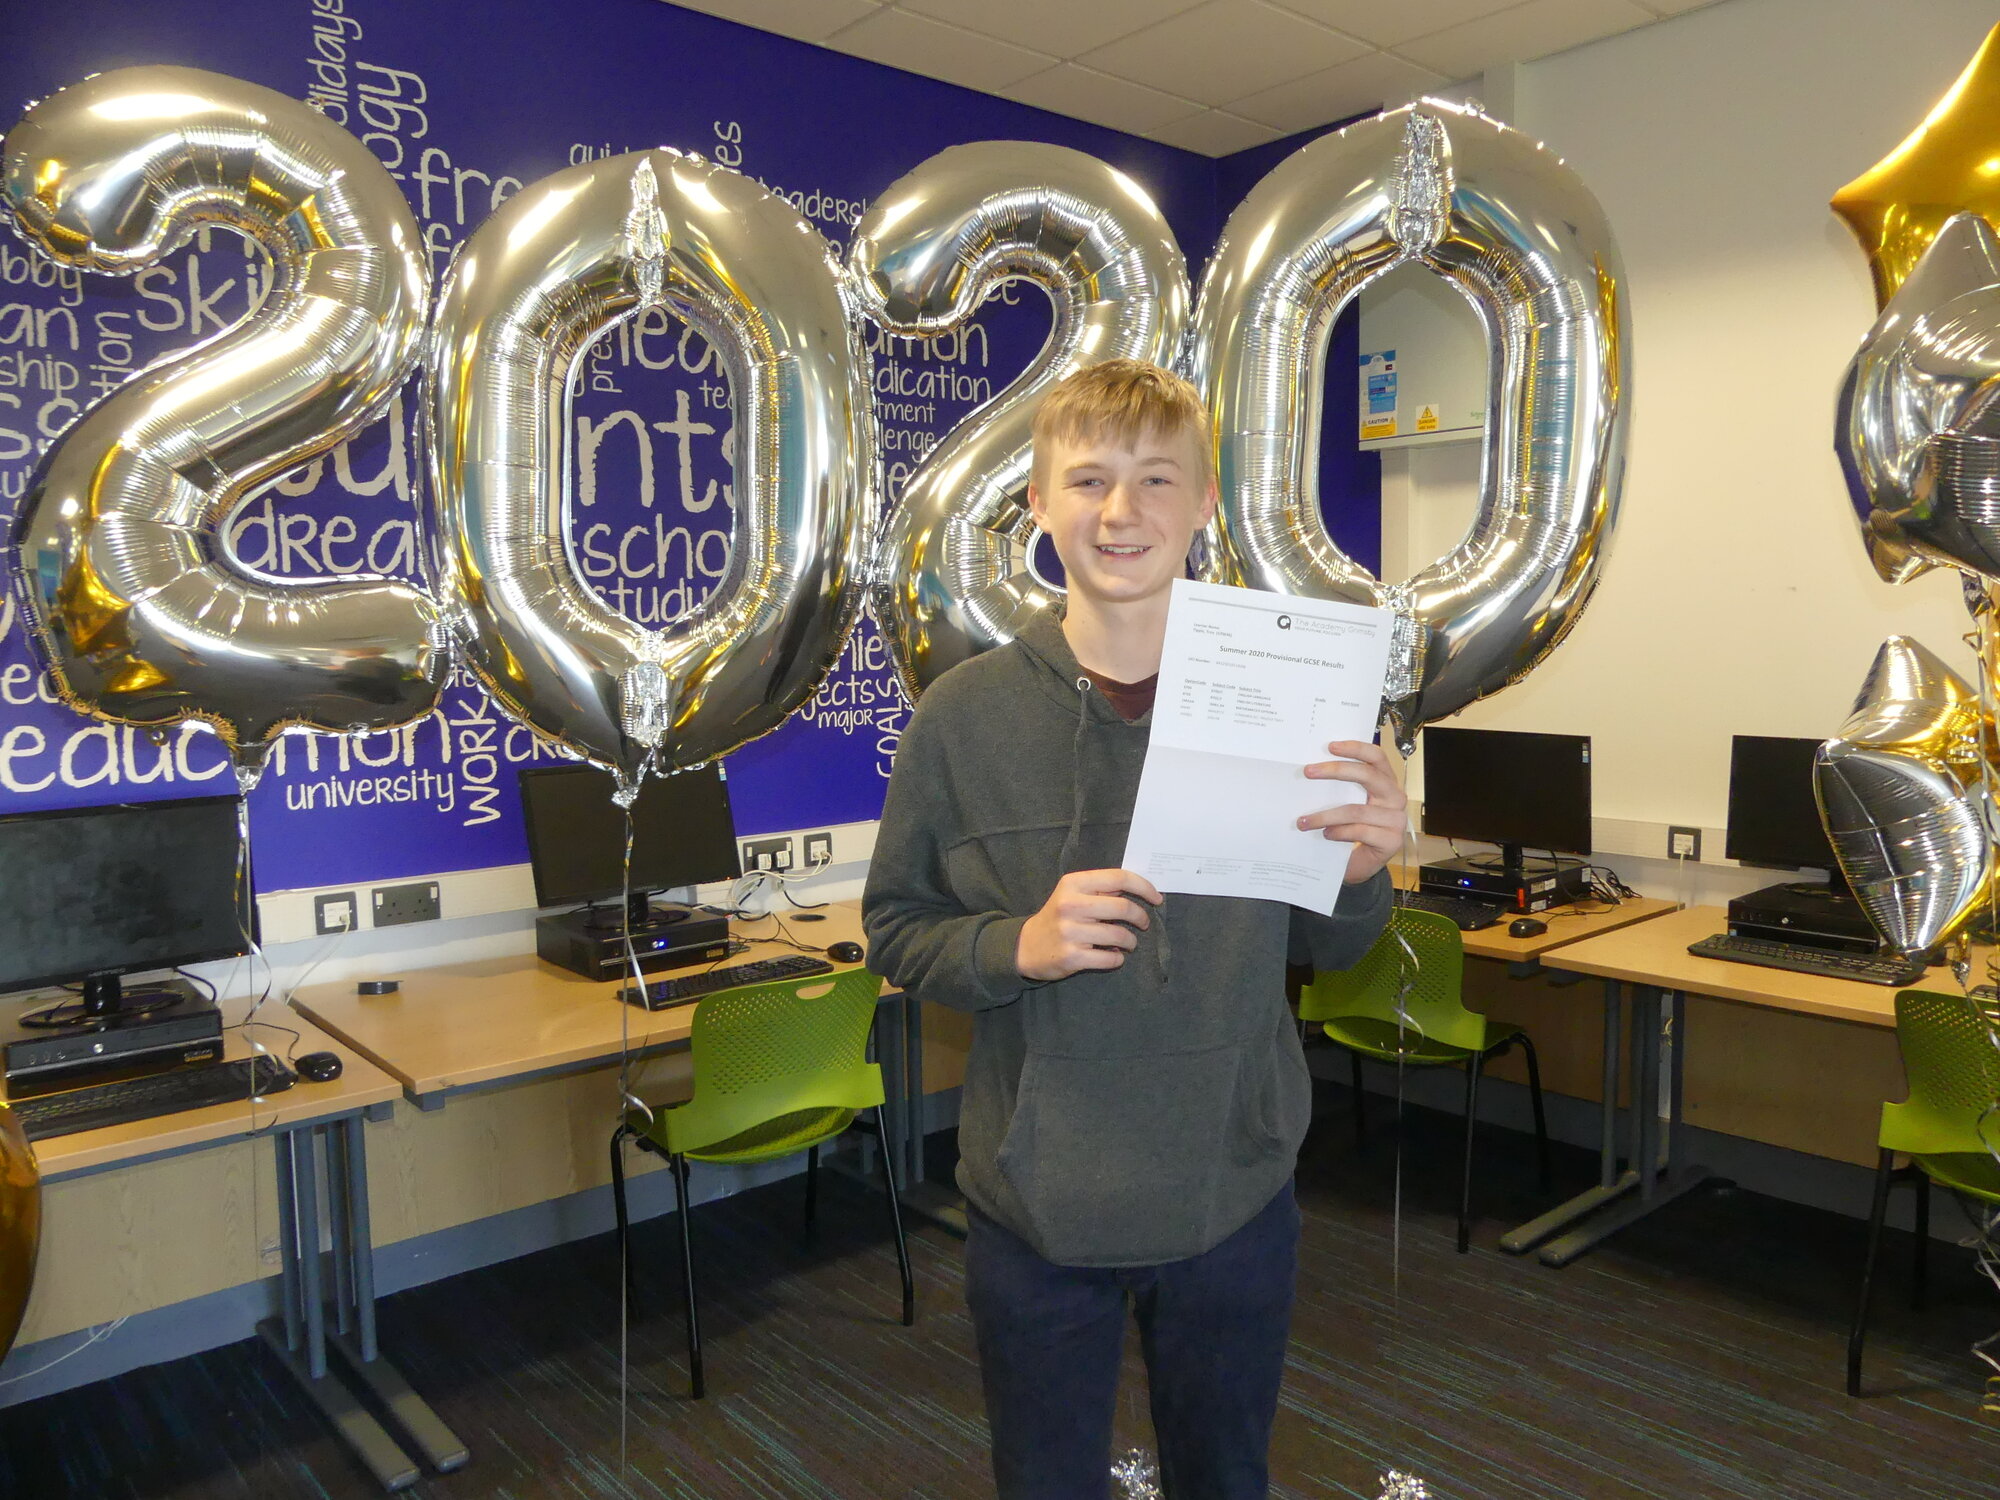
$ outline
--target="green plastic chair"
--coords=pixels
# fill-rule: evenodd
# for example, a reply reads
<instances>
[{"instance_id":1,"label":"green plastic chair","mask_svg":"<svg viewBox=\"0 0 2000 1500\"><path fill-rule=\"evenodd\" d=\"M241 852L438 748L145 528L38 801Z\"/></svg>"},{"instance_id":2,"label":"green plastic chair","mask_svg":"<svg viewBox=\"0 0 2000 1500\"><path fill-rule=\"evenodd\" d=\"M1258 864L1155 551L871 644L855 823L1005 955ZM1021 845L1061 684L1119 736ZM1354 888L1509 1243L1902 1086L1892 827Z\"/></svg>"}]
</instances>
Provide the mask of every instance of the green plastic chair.
<instances>
[{"instance_id":1,"label":"green plastic chair","mask_svg":"<svg viewBox=\"0 0 2000 1500\"><path fill-rule=\"evenodd\" d=\"M1538 1060L1531 1040L1520 1027L1493 1021L1464 1007L1462 996L1463 950L1460 931L1448 917L1398 906L1380 938L1364 957L1348 970L1316 974L1300 991L1299 1020L1322 1025L1325 1036L1348 1052L1351 1064L1357 1144L1365 1146L1366 1128L1362 1074L1363 1059L1415 1067L1462 1065L1466 1072L1464 1161L1456 1245L1461 1253L1469 1251L1471 1184L1479 1080L1485 1061L1519 1045L1525 1054L1530 1083L1543 1192L1550 1192L1550 1158ZM1398 1001L1413 954L1417 965L1414 986Z\"/></svg>"},{"instance_id":2,"label":"green plastic chair","mask_svg":"<svg viewBox=\"0 0 2000 1500\"><path fill-rule=\"evenodd\" d=\"M1921 1306L1926 1284L1929 1235L1929 1189L1932 1182L1989 1204L2000 1205L2000 1166L1992 1152L2000 1140L2000 1120L1986 1115L2000 1100L2000 1048L1995 1045L1994 1019L1967 996L1907 989L1895 998L1896 1032L1910 1093L1905 1102L1884 1104L1878 1136L1879 1156L1865 1259L1847 1357L1847 1391L1860 1396L1861 1364L1872 1282L1891 1184L1907 1180L1915 1186L1915 1250L1912 1280L1912 1306ZM1893 1165L1898 1153L1910 1158L1904 1167Z\"/></svg>"},{"instance_id":3,"label":"green plastic chair","mask_svg":"<svg viewBox=\"0 0 2000 1500\"><path fill-rule=\"evenodd\" d=\"M685 1103L655 1111L631 1109L611 1136L610 1155L621 1252L631 1290L636 1298L622 1149L627 1140L667 1160L673 1176L678 1210L692 1395L700 1399L705 1390L689 1221L688 1162L747 1165L807 1152L806 1221L809 1230L816 1216L818 1148L853 1126L875 1133L897 1250L904 1327L914 1324L914 1294L890 1145L881 1120L885 1094L880 1068L865 1057L881 984L878 976L858 968L840 974L720 991L698 1001L690 1033L695 1094ZM874 1110L873 1123L857 1119L863 1110Z\"/></svg>"}]
</instances>

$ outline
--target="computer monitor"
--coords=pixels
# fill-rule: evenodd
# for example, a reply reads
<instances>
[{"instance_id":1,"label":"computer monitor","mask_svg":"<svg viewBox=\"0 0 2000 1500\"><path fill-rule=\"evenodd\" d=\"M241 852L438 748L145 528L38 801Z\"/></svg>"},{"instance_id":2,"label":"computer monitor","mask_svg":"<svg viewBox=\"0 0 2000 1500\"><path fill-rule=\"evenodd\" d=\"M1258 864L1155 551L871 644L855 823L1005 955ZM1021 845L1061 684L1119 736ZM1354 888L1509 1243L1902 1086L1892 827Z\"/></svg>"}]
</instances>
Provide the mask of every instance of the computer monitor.
<instances>
[{"instance_id":1,"label":"computer monitor","mask_svg":"<svg viewBox=\"0 0 2000 1500\"><path fill-rule=\"evenodd\" d=\"M1423 731L1424 759L1423 832L1434 836L1499 844L1504 870L1514 879L1524 874L1523 848L1587 855L1592 845L1590 743L1588 736L1429 727Z\"/></svg>"},{"instance_id":2,"label":"computer monitor","mask_svg":"<svg viewBox=\"0 0 2000 1500\"><path fill-rule=\"evenodd\" d=\"M239 800L233 796L134 803L0 816L0 992L82 981L84 1014L95 1017L158 1007L159 997L124 992L121 975L243 955L255 933L255 915L239 833Z\"/></svg>"},{"instance_id":3,"label":"computer monitor","mask_svg":"<svg viewBox=\"0 0 2000 1500\"><path fill-rule=\"evenodd\" d=\"M1814 763L1821 739L1738 735L1732 738L1725 855L1745 865L1785 869L1814 868L1830 871L1829 894L1847 894L1847 887L1824 826L1814 788Z\"/></svg>"},{"instance_id":4,"label":"computer monitor","mask_svg":"<svg viewBox=\"0 0 2000 1500\"><path fill-rule=\"evenodd\" d=\"M521 770L519 784L538 904L543 907L590 904L624 895L625 813L612 801L613 775L591 766L571 765ZM648 898L655 891L736 878L741 872L725 777L719 763L645 781L634 806L630 919L635 926L650 920Z\"/></svg>"}]
</instances>

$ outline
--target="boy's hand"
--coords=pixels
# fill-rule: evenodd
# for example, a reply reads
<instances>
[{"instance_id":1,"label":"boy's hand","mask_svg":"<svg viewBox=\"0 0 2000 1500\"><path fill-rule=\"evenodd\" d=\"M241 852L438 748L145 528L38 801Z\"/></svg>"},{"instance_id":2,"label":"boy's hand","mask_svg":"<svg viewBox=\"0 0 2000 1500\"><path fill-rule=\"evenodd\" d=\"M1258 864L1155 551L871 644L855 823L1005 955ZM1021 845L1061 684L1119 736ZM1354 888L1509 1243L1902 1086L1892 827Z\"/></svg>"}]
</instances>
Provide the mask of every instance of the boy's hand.
<instances>
[{"instance_id":1,"label":"boy's hand","mask_svg":"<svg viewBox=\"0 0 2000 1500\"><path fill-rule=\"evenodd\" d=\"M1125 953L1137 947L1136 931L1150 927L1148 912L1133 896L1157 906L1165 898L1143 877L1121 868L1070 873L1061 879L1042 909L1024 924L1017 943L1016 966L1023 978L1039 982L1053 981L1083 970L1110 970L1123 965Z\"/></svg>"},{"instance_id":2,"label":"boy's hand","mask_svg":"<svg viewBox=\"0 0 2000 1500\"><path fill-rule=\"evenodd\" d=\"M1331 742L1327 749L1341 759L1309 764L1304 773L1308 778L1349 781L1365 789L1367 801L1334 807L1298 819L1301 830L1321 829L1327 839L1352 842L1355 846L1344 878L1346 883L1359 883L1381 870L1400 849L1405 835L1407 800L1384 751L1378 745L1356 741Z\"/></svg>"}]
</instances>

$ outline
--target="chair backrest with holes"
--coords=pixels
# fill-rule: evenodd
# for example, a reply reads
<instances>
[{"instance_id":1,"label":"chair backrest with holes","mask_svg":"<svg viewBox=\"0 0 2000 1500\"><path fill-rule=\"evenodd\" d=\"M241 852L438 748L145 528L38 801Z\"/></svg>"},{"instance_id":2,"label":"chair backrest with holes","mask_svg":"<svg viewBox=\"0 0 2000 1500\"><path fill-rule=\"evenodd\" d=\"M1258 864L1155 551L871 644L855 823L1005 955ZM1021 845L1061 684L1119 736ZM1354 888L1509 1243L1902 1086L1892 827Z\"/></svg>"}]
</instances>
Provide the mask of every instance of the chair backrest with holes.
<instances>
[{"instance_id":1,"label":"chair backrest with holes","mask_svg":"<svg viewBox=\"0 0 2000 1500\"><path fill-rule=\"evenodd\" d=\"M1910 1092L1906 1102L1884 1104L1879 1144L1884 1148L1905 1153L1942 1154L1988 1151L1990 1142L2000 1146L2000 1039L1994 1023L1972 999L1953 993L1906 990L1895 996L1897 1038Z\"/></svg>"},{"instance_id":2,"label":"chair backrest with holes","mask_svg":"<svg viewBox=\"0 0 2000 1500\"><path fill-rule=\"evenodd\" d=\"M669 1136L673 1151L695 1152L784 1115L812 1109L865 1109L883 1104L885 1096L879 1065L866 1061L866 1047L881 985L879 977L861 968L838 974L722 991L698 1001L690 1034L695 1094L687 1103L672 1109Z\"/></svg>"},{"instance_id":3,"label":"chair backrest with holes","mask_svg":"<svg viewBox=\"0 0 2000 1500\"><path fill-rule=\"evenodd\" d=\"M1380 938L1362 959L1347 970L1317 973L1301 991L1299 1013L1302 1021L1315 1022L1356 1017L1413 1024L1424 1038L1454 1047L1477 1051L1485 1046L1485 1018L1466 1009L1462 1001L1463 948L1460 930L1445 916L1398 906ZM1407 980L1414 980L1399 1002L1398 995Z\"/></svg>"}]
</instances>

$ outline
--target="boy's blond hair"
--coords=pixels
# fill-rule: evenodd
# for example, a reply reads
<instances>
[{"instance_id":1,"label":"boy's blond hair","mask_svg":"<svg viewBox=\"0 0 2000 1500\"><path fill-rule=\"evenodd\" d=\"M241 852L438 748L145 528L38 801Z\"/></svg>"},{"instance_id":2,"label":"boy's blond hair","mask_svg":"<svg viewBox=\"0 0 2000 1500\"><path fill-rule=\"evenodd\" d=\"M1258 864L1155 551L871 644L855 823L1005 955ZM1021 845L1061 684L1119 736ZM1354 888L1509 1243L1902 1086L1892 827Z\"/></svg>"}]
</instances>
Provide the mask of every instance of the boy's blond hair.
<instances>
[{"instance_id":1,"label":"boy's blond hair","mask_svg":"<svg viewBox=\"0 0 2000 1500\"><path fill-rule=\"evenodd\" d=\"M1140 360L1120 358L1088 366L1058 383L1044 398L1033 420L1034 474L1038 484L1043 481L1042 456L1053 441L1075 443L1108 439L1130 448L1149 436L1190 435L1198 454L1199 482L1204 491L1215 476L1213 442L1208 409L1193 384L1168 370Z\"/></svg>"}]
</instances>

